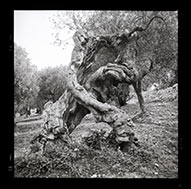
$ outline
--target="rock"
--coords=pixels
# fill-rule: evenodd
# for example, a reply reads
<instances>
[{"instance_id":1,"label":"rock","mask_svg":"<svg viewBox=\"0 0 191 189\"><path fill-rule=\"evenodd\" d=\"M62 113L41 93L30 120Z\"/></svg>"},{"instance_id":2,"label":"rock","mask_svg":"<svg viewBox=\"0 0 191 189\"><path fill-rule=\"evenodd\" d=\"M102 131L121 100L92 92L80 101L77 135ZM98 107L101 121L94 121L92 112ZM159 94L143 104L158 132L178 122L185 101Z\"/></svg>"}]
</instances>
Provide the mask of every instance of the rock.
<instances>
[{"instance_id":1,"label":"rock","mask_svg":"<svg viewBox=\"0 0 191 189\"><path fill-rule=\"evenodd\" d=\"M158 169L159 165L159 164L156 163L154 164Z\"/></svg>"},{"instance_id":2,"label":"rock","mask_svg":"<svg viewBox=\"0 0 191 189\"><path fill-rule=\"evenodd\" d=\"M105 136L106 138L109 135L112 130L112 128L107 123L103 122L96 123L92 115L90 114L89 114L85 116L81 122L74 130L70 135L74 141L78 143L82 143L84 138L91 136L92 132L92 131L96 131L100 132L102 131L106 131Z\"/></svg>"},{"instance_id":3,"label":"rock","mask_svg":"<svg viewBox=\"0 0 191 189\"><path fill-rule=\"evenodd\" d=\"M93 178L97 178L99 176L96 174L94 174L90 177Z\"/></svg>"},{"instance_id":4,"label":"rock","mask_svg":"<svg viewBox=\"0 0 191 189\"><path fill-rule=\"evenodd\" d=\"M55 138L53 133L51 133L47 135L47 139L51 140L55 140L53 139Z\"/></svg>"},{"instance_id":5,"label":"rock","mask_svg":"<svg viewBox=\"0 0 191 189\"><path fill-rule=\"evenodd\" d=\"M154 172L155 175L158 175L158 172Z\"/></svg>"},{"instance_id":6,"label":"rock","mask_svg":"<svg viewBox=\"0 0 191 189\"><path fill-rule=\"evenodd\" d=\"M20 113L17 112L15 115L16 119L17 118L21 116Z\"/></svg>"},{"instance_id":7,"label":"rock","mask_svg":"<svg viewBox=\"0 0 191 189\"><path fill-rule=\"evenodd\" d=\"M80 124L85 123L91 123L96 122L96 118L90 113L91 114L88 114L82 119Z\"/></svg>"},{"instance_id":8,"label":"rock","mask_svg":"<svg viewBox=\"0 0 191 189\"><path fill-rule=\"evenodd\" d=\"M158 83L154 83L149 87L148 87L147 91L150 91L159 90L159 84Z\"/></svg>"},{"instance_id":9,"label":"rock","mask_svg":"<svg viewBox=\"0 0 191 189\"><path fill-rule=\"evenodd\" d=\"M171 87L175 90L179 89L178 88L178 84L177 83L175 84Z\"/></svg>"},{"instance_id":10,"label":"rock","mask_svg":"<svg viewBox=\"0 0 191 189\"><path fill-rule=\"evenodd\" d=\"M146 102L153 101L158 101L167 102L171 101L178 100L178 84L176 84L171 87L166 88L152 91L147 91L143 92L143 95Z\"/></svg>"}]
</instances>

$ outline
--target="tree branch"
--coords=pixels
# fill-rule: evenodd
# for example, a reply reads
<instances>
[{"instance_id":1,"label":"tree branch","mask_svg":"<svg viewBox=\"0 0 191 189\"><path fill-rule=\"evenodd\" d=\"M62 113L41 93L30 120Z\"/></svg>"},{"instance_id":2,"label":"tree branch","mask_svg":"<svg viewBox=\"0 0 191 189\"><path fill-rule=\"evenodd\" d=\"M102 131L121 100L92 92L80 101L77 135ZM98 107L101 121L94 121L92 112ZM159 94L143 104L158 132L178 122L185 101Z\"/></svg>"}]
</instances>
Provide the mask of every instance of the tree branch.
<instances>
[{"instance_id":1,"label":"tree branch","mask_svg":"<svg viewBox=\"0 0 191 189\"><path fill-rule=\"evenodd\" d=\"M137 27L132 30L128 35L128 37L131 37L133 33L137 32L138 31L139 32L146 31L153 20L157 18L162 20L165 24L166 28L167 26L165 21L162 17L158 16L153 16L155 17L152 17L150 21L148 23L145 28L141 27Z\"/></svg>"}]
</instances>

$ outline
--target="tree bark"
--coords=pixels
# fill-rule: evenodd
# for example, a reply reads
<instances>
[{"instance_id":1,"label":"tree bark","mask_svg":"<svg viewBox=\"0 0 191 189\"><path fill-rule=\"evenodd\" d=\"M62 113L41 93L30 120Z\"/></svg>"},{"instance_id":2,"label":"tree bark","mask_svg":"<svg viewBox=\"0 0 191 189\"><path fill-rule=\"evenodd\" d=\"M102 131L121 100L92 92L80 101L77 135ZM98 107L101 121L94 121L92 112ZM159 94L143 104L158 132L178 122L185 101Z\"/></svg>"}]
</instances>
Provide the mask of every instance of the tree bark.
<instances>
[{"instance_id":1,"label":"tree bark","mask_svg":"<svg viewBox=\"0 0 191 189\"><path fill-rule=\"evenodd\" d=\"M87 113L91 112L98 121L102 121L108 123L113 129L116 135L116 141L120 143L125 142L132 144L134 140L133 123L127 114L127 113L120 109L120 106L125 104L126 98L129 92L128 87L129 84L135 84L148 73L147 70L143 72L138 72L135 65L136 57L136 52L131 47L132 42L137 41L137 32L141 32L146 30L154 18L152 18L145 28L137 27L130 32L111 36L104 36L87 38L84 35L81 42L77 35L76 47L73 49L77 51L72 53L76 57L74 58L73 56L66 75L67 89L57 102L53 104L44 111L46 115L43 125L43 131L46 138L52 133L56 136L58 134L71 133ZM138 97L140 102L144 102L139 90L140 88L140 82L137 91ZM79 51L80 55L78 57L77 55Z\"/></svg>"},{"instance_id":2,"label":"tree bark","mask_svg":"<svg viewBox=\"0 0 191 189\"><path fill-rule=\"evenodd\" d=\"M127 113L120 109L115 106L105 103L100 102L96 99L94 95L87 91L83 86L79 84L76 77L75 72L70 69L69 69L67 74L66 77L67 85L68 89L76 100L90 111L91 111L94 116L98 121L102 121L107 123L114 129L116 136L116 141L120 143L122 142L126 142L131 143L134 141L134 133L132 129L134 125L133 123L127 114Z\"/></svg>"}]
</instances>

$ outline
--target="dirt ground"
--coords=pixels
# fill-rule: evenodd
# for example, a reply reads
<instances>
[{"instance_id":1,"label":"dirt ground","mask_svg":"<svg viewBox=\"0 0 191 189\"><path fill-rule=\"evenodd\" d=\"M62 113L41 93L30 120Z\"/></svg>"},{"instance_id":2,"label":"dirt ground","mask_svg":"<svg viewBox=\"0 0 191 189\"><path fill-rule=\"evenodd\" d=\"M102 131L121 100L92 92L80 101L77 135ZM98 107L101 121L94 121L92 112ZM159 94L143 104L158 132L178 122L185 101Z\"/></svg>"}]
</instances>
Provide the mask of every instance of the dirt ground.
<instances>
[{"instance_id":1,"label":"dirt ground","mask_svg":"<svg viewBox=\"0 0 191 189\"><path fill-rule=\"evenodd\" d=\"M139 140L141 146L148 149L152 154L153 157L152 162L150 165L150 173L154 172L153 173L159 177L176 178L178 177L178 102L177 91L175 91L169 96L169 91L163 91L165 92L158 91L154 91L149 94L146 92L144 93L145 105L147 114L141 119L136 121L136 126L134 129L137 136ZM137 112L139 112L138 104L136 98L134 98L123 108L133 116ZM161 98L160 94L163 94L163 98Z\"/></svg>"},{"instance_id":2,"label":"dirt ground","mask_svg":"<svg viewBox=\"0 0 191 189\"><path fill-rule=\"evenodd\" d=\"M156 91L144 92L145 105L146 109L146 115L135 121L136 126L134 128L135 133L139 141L139 146L135 153L124 154L123 158L127 158L121 163L119 162L109 166L109 158L113 161L111 156L105 161L101 161L100 156L94 156L94 164L97 157L102 164L98 165L92 177L98 177L98 172L103 172L101 177L116 178L120 177L125 178L178 178L178 94L177 88L172 88ZM25 124L18 123L15 129L15 142L14 146L15 154L14 153L15 159L23 156L27 153L30 140L40 129L41 120L35 121ZM140 111L136 96L126 103L126 105L122 107L131 117L135 116ZM85 166L85 158L78 160L77 166L83 168L83 163ZM53 172L52 177L61 173ZM91 160L87 160L91 165ZM120 170L124 174L119 174ZM110 171L106 173L106 169Z\"/></svg>"}]
</instances>

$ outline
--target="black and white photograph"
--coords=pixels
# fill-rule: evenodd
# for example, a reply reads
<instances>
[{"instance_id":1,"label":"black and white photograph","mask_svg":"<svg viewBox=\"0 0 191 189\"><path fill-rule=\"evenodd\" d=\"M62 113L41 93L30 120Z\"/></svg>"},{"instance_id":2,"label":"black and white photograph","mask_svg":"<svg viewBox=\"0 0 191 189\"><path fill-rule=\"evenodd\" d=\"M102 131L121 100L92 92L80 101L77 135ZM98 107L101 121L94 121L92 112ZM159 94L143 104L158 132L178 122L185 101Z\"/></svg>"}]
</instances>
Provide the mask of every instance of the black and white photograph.
<instances>
[{"instance_id":1,"label":"black and white photograph","mask_svg":"<svg viewBox=\"0 0 191 189\"><path fill-rule=\"evenodd\" d=\"M179 179L179 159L178 94L178 11L134 10L13 10L14 28L13 44L14 64L14 178L61 178L116 179L141 179L146 178Z\"/></svg>"}]
</instances>

